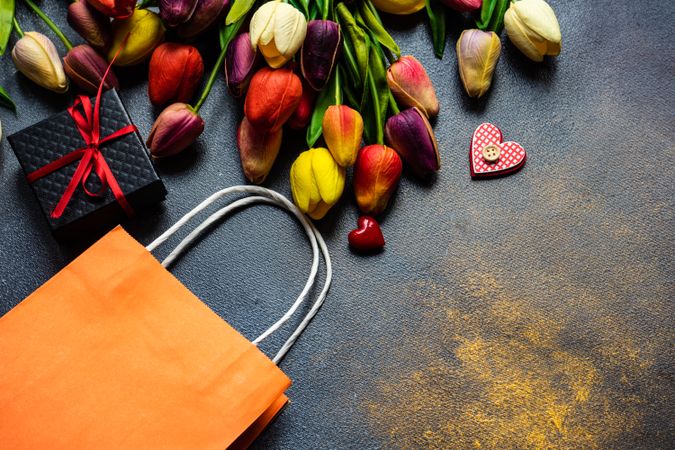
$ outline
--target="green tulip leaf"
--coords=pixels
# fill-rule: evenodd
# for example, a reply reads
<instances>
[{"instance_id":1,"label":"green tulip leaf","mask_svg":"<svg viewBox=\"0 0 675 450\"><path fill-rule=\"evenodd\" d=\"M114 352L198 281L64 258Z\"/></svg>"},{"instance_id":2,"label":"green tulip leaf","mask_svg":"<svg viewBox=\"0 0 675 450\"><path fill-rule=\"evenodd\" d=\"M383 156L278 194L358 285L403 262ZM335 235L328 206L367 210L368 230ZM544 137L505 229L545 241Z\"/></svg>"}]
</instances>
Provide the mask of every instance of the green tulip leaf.
<instances>
[{"instance_id":1,"label":"green tulip leaf","mask_svg":"<svg viewBox=\"0 0 675 450\"><path fill-rule=\"evenodd\" d=\"M493 13L489 24L487 29L495 32L498 34L500 34L502 30L504 22L504 16L506 12L510 6L510 0L497 0L497 4L495 9Z\"/></svg>"},{"instance_id":2,"label":"green tulip leaf","mask_svg":"<svg viewBox=\"0 0 675 450\"><path fill-rule=\"evenodd\" d=\"M5 90L4 88L0 87L0 105L12 110L12 111L16 112L16 106L15 104L9 95Z\"/></svg>"},{"instance_id":3,"label":"green tulip leaf","mask_svg":"<svg viewBox=\"0 0 675 450\"><path fill-rule=\"evenodd\" d=\"M446 15L444 6L437 0L426 0L425 7L429 20L431 29L434 51L435 55L438 59L442 59L446 45Z\"/></svg>"},{"instance_id":4,"label":"green tulip leaf","mask_svg":"<svg viewBox=\"0 0 675 450\"><path fill-rule=\"evenodd\" d=\"M376 94L378 99L379 112L382 122L386 117L390 90L387 81L387 72L384 52L375 39L372 39L369 55L369 67L373 80Z\"/></svg>"},{"instance_id":5,"label":"green tulip leaf","mask_svg":"<svg viewBox=\"0 0 675 450\"><path fill-rule=\"evenodd\" d=\"M494 10L497 0L483 0L480 13L480 17L476 21L476 27L484 31L487 29Z\"/></svg>"},{"instance_id":6,"label":"green tulip leaf","mask_svg":"<svg viewBox=\"0 0 675 450\"><path fill-rule=\"evenodd\" d=\"M386 30L383 26L380 19L370 1L371 0L366 0L359 3L358 15L363 23L364 28L368 29L371 33L381 45L387 48L398 57L400 58L401 54L401 50L389 33Z\"/></svg>"},{"instance_id":7,"label":"green tulip leaf","mask_svg":"<svg viewBox=\"0 0 675 450\"><path fill-rule=\"evenodd\" d=\"M256 0L235 0L233 5L228 13L225 21L226 25L230 25L238 21L242 18L245 17L254 4Z\"/></svg>"},{"instance_id":8,"label":"green tulip leaf","mask_svg":"<svg viewBox=\"0 0 675 450\"><path fill-rule=\"evenodd\" d=\"M345 4L341 2L336 8L341 27L345 32L345 37L350 40L353 50L354 60L357 62L359 70L359 79L365 81L369 59L369 49L366 32L358 25L354 17Z\"/></svg>"},{"instance_id":9,"label":"green tulip leaf","mask_svg":"<svg viewBox=\"0 0 675 450\"><path fill-rule=\"evenodd\" d=\"M361 86L362 82L360 78L360 73L358 64L354 57L354 50L351 41L347 36L343 36L343 56L342 60L344 61L347 71L350 80L354 86Z\"/></svg>"},{"instance_id":10,"label":"green tulip leaf","mask_svg":"<svg viewBox=\"0 0 675 450\"><path fill-rule=\"evenodd\" d=\"M231 24L227 25L220 26L219 39L221 50L227 47L237 34L241 27L244 22L246 15L237 21Z\"/></svg>"},{"instance_id":11,"label":"green tulip leaf","mask_svg":"<svg viewBox=\"0 0 675 450\"><path fill-rule=\"evenodd\" d=\"M369 67L366 77L366 83L362 99L360 111L363 117L365 141L369 144L377 143L382 144L384 140L383 125L384 119L381 114L381 108L374 78Z\"/></svg>"},{"instance_id":12,"label":"green tulip leaf","mask_svg":"<svg viewBox=\"0 0 675 450\"><path fill-rule=\"evenodd\" d=\"M306 139L308 148L312 148L322 134L322 124L324 115L329 106L342 103L342 93L340 83L340 70L335 70L327 85L319 94L307 130Z\"/></svg>"},{"instance_id":13,"label":"green tulip leaf","mask_svg":"<svg viewBox=\"0 0 675 450\"><path fill-rule=\"evenodd\" d=\"M13 21L15 9L15 0L0 0L0 55L4 54L13 28Z\"/></svg>"}]
</instances>

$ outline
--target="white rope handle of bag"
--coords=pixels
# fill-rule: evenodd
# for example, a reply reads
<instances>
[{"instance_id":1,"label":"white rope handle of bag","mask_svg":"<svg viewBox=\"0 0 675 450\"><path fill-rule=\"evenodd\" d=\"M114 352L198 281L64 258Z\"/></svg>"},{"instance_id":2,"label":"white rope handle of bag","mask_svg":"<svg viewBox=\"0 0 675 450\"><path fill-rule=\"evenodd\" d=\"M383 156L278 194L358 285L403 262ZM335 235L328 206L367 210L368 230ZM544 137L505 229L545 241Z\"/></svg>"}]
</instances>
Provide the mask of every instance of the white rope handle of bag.
<instances>
[{"instance_id":1,"label":"white rope handle of bag","mask_svg":"<svg viewBox=\"0 0 675 450\"><path fill-rule=\"evenodd\" d=\"M177 246L161 263L165 268L169 266L200 236L213 224L237 209L257 203L263 203L275 205L292 213L299 221L303 227L309 239L312 249L313 261L309 277L302 291L290 308L280 319L253 341L256 345L280 328L292 316L308 295L311 288L315 285L319 262L319 249L322 253L326 266L326 276L323 287L316 300L300 323L271 360L277 365L290 349L318 311L324 302L332 280L332 266L330 256L323 237L310 220L292 203L284 196L272 190L257 186L240 185L223 189L213 194L184 216L145 248L151 252L168 239L196 215L213 203L227 195L237 193L256 194L235 201L212 214L184 238Z\"/></svg>"}]
</instances>

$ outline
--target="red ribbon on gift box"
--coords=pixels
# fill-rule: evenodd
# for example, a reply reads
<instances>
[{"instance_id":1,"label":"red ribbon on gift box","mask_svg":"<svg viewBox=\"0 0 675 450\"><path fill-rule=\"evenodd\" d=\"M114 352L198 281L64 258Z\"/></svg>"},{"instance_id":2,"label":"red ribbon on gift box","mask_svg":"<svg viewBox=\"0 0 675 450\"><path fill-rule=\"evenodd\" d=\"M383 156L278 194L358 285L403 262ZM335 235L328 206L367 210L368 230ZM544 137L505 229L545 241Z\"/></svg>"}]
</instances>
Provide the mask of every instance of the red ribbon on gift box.
<instances>
[{"instance_id":1,"label":"red ribbon on gift box","mask_svg":"<svg viewBox=\"0 0 675 450\"><path fill-rule=\"evenodd\" d=\"M101 197L110 189L118 203L129 217L133 215L133 210L114 176L101 151L100 146L117 138L137 131L136 125L131 124L124 127L103 138L100 137L100 100L102 95L104 82L117 56L126 43L126 37L106 70L99 86L95 102L93 106L88 96L79 95L73 104L67 110L85 142L86 146L75 150L27 175L28 182L32 183L80 159L79 164L64 193L51 214L52 218L57 219L61 217L78 186L81 186L86 195L93 197ZM86 186L87 181L93 172L97 174L101 185L98 191L92 192Z\"/></svg>"}]
</instances>

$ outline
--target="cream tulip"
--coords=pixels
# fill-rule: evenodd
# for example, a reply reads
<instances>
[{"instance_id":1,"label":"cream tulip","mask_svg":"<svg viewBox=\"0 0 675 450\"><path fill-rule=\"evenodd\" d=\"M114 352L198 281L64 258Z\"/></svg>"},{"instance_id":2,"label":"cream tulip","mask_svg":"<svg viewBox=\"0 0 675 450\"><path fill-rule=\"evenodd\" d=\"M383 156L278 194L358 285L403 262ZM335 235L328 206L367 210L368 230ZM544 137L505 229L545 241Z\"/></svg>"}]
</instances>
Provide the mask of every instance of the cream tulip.
<instances>
[{"instance_id":1,"label":"cream tulip","mask_svg":"<svg viewBox=\"0 0 675 450\"><path fill-rule=\"evenodd\" d=\"M529 58L537 62L541 62L544 56L557 56L561 50L561 34L559 24L554 12L550 5L543 0L522 0L511 3L504 17L504 24L508 37L515 46Z\"/></svg>"},{"instance_id":2,"label":"cream tulip","mask_svg":"<svg viewBox=\"0 0 675 450\"><path fill-rule=\"evenodd\" d=\"M62 93L68 91L68 83L61 60L53 43L49 38L40 33L31 31L24 34L16 43L12 51L12 58L17 69L28 78L40 86L58 93Z\"/></svg>"},{"instance_id":3,"label":"cream tulip","mask_svg":"<svg viewBox=\"0 0 675 450\"><path fill-rule=\"evenodd\" d=\"M307 30L307 23L303 14L298 10L289 4L278 1L271 1L264 4L253 14L250 24L250 32L251 42L254 49L259 49L267 62L272 68L280 68L289 61L301 47L305 38Z\"/></svg>"}]
</instances>

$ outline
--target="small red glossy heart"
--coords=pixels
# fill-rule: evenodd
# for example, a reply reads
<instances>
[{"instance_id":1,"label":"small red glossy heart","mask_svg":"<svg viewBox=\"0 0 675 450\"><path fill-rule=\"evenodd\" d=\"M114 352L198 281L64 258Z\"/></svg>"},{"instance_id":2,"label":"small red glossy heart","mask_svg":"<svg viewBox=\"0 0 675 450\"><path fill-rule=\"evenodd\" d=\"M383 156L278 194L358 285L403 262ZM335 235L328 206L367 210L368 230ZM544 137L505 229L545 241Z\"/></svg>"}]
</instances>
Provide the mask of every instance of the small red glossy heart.
<instances>
[{"instance_id":1,"label":"small red glossy heart","mask_svg":"<svg viewBox=\"0 0 675 450\"><path fill-rule=\"evenodd\" d=\"M519 144L515 142L502 142L503 139L501 131L495 125L488 123L483 123L474 132L471 144L470 157L470 166L471 176L475 178L505 175L519 170L525 163L527 155L525 149ZM483 148L489 145L494 145L498 147L500 151L499 160L492 163L486 161L483 156Z\"/></svg>"},{"instance_id":2,"label":"small red glossy heart","mask_svg":"<svg viewBox=\"0 0 675 450\"><path fill-rule=\"evenodd\" d=\"M383 248L385 244L385 240L379 225L375 219L369 216L360 216L357 223L358 228L351 231L348 236L349 245L356 250L363 251L368 251L377 250Z\"/></svg>"}]
</instances>

